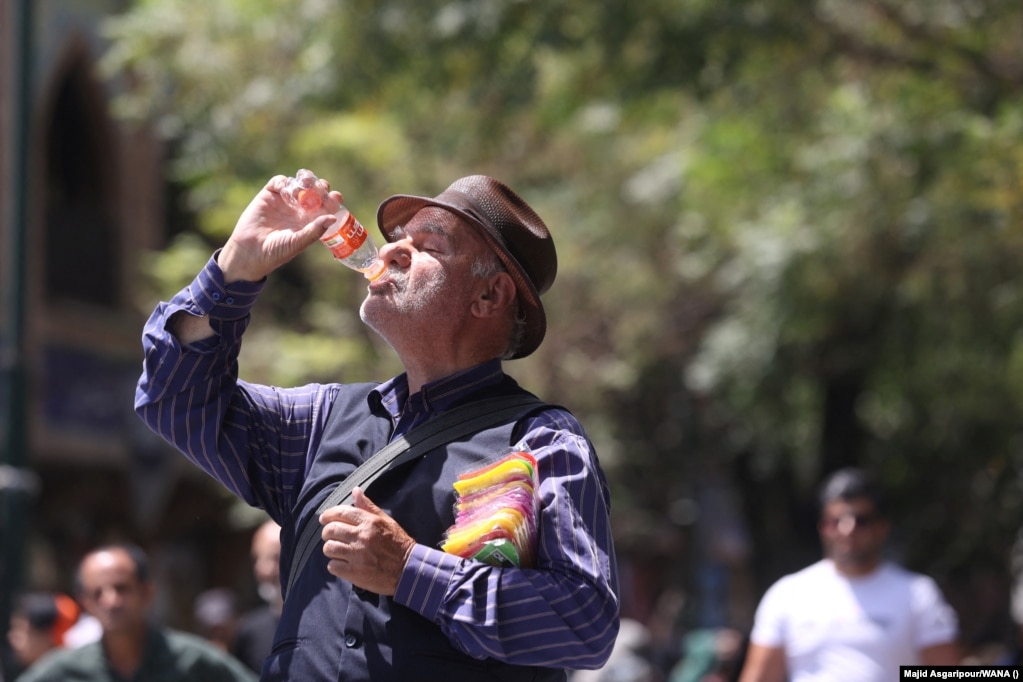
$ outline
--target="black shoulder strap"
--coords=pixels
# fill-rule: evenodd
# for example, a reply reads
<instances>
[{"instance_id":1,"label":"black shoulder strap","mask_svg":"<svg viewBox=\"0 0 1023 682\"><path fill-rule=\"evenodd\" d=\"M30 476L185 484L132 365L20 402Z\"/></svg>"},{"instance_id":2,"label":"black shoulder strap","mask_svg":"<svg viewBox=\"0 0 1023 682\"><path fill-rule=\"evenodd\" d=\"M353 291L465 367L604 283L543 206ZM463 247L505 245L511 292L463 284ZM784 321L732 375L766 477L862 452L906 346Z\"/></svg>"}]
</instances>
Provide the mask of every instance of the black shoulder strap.
<instances>
[{"instance_id":1,"label":"black shoulder strap","mask_svg":"<svg viewBox=\"0 0 1023 682\"><path fill-rule=\"evenodd\" d=\"M317 519L322 512L331 507L348 502L355 487L367 487L389 469L411 460L436 447L501 423L522 413L525 407L546 405L539 399L527 393L485 399L454 408L418 426L390 443L364 462L330 493L319 506L313 518L307 519L298 540L289 572L284 595L290 593L296 579L319 544L320 530Z\"/></svg>"}]
</instances>

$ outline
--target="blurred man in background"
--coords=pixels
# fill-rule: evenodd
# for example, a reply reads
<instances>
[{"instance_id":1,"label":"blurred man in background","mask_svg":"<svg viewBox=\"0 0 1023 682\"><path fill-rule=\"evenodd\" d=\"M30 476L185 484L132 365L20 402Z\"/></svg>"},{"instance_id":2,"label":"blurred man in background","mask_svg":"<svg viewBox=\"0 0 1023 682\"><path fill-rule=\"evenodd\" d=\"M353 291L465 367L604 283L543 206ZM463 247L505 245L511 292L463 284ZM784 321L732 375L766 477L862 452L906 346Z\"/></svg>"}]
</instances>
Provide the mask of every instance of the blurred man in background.
<instances>
[{"instance_id":1,"label":"blurred man in background","mask_svg":"<svg viewBox=\"0 0 1023 682\"><path fill-rule=\"evenodd\" d=\"M826 558L796 573L783 577L767 591L757 610L740 682L773 682L815 680L862 682L889 682L898 678L900 665L957 665L960 661L957 618L932 578L908 571L882 558L882 550L891 528L880 487L865 471L850 468L838 471L826 480L820 493L821 515L818 527Z\"/></svg>"},{"instance_id":2,"label":"blurred man in background","mask_svg":"<svg viewBox=\"0 0 1023 682\"><path fill-rule=\"evenodd\" d=\"M253 535L251 546L252 568L259 595L264 604L243 615L237 629L233 651L234 655L254 671L259 672L264 660L271 650L274 636L280 617L283 604L279 565L281 548L280 537L280 526L272 520L268 520L259 526Z\"/></svg>"},{"instance_id":3,"label":"blurred man in background","mask_svg":"<svg viewBox=\"0 0 1023 682\"><path fill-rule=\"evenodd\" d=\"M208 641L224 651L231 652L235 644L239 618L236 599L234 594L231 590L221 587L215 587L203 591L196 597L193 612L197 632Z\"/></svg>"},{"instance_id":4,"label":"blurred man in background","mask_svg":"<svg viewBox=\"0 0 1023 682\"><path fill-rule=\"evenodd\" d=\"M238 661L198 636L157 627L149 621L156 587L150 577L148 559L142 550L132 545L109 545L89 552L80 562L76 577L76 591L83 607L99 620L103 630L101 640L79 648L56 651L42 658L19 678L19 682L107 682L113 680L136 682L159 680L163 682L253 682L257 678Z\"/></svg>"},{"instance_id":5,"label":"blurred man in background","mask_svg":"<svg viewBox=\"0 0 1023 682\"><path fill-rule=\"evenodd\" d=\"M80 614L79 606L72 598L65 594L45 592L32 592L24 595L18 600L11 618L8 638L18 671L24 671L50 651L66 646L65 636L68 631L77 621Z\"/></svg>"}]
</instances>

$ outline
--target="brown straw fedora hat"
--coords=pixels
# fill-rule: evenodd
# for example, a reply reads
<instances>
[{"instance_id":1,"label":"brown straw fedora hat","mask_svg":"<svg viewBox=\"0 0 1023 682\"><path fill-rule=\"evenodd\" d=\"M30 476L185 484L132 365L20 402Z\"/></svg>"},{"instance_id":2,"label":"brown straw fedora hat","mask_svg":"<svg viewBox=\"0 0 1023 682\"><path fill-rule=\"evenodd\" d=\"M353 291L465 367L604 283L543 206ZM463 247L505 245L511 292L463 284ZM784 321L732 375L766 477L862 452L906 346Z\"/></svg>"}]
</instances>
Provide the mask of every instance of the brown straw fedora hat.
<instances>
[{"instance_id":1,"label":"brown straw fedora hat","mask_svg":"<svg viewBox=\"0 0 1023 682\"><path fill-rule=\"evenodd\" d=\"M540 345L546 330L546 315L539 296L552 286L557 270L557 258L553 240L545 224L530 206L512 190L498 180L482 175L473 175L456 180L444 192L433 198L405 195L396 195L384 200L378 208L377 221L384 238L390 242L395 228L406 225L420 209L432 206L447 210L459 216L475 227L499 257L516 284L521 311L525 318L525 332L512 358L526 357Z\"/></svg>"}]
</instances>

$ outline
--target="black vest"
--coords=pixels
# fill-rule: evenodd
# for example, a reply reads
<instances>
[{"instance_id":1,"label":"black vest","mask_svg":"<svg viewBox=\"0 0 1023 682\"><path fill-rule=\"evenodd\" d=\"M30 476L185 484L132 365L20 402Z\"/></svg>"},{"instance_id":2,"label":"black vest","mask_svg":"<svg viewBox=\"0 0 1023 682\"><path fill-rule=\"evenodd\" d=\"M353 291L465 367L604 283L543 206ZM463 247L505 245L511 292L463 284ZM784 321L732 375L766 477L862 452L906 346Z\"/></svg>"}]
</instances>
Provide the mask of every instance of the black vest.
<instances>
[{"instance_id":1,"label":"black vest","mask_svg":"<svg viewBox=\"0 0 1023 682\"><path fill-rule=\"evenodd\" d=\"M565 681L568 675L561 670L513 666L491 659L477 660L456 650L438 627L419 614L387 598L356 588L326 572L326 557L316 549L286 599L273 650L263 668L262 680L313 682L328 680L454 682L509 680ZM439 448L380 477L367 491L368 496L421 544L437 548L454 519L455 494L452 485L457 476L505 454L520 435L514 422L482 431L468 439ZM370 392L375 384L344 385L332 406L325 431L297 499L295 521L282 526L282 575L287 575L297 536L303 522L318 523L311 518L321 501L362 462L388 443L392 429L391 417ZM507 376L501 384L473 394L470 399L525 392Z\"/></svg>"}]
</instances>

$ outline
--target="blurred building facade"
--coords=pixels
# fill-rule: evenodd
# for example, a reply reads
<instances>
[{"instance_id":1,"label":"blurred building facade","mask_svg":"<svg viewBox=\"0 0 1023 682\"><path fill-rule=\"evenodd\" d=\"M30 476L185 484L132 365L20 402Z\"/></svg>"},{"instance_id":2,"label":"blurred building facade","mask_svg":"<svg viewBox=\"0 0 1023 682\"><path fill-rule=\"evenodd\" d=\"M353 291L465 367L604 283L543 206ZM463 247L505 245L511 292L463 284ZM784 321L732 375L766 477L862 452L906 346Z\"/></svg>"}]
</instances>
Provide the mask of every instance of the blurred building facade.
<instances>
[{"instance_id":1,"label":"blurred building facade","mask_svg":"<svg viewBox=\"0 0 1023 682\"><path fill-rule=\"evenodd\" d=\"M67 588L72 569L83 552L102 541L135 541L151 552L159 578L164 582L165 616L170 623L186 627L194 592L248 575L248 525L229 523L232 500L147 430L132 410L134 387L141 365L140 335L146 312L137 297L142 253L161 246L174 229L164 171L164 146L149 130L120 123L110 113L116 84L101 79L96 66L104 48L101 29L104 18L131 4L122 0L0 0L0 283L0 356L3 360L0 397L1 476L0 495L8 504L16 493L24 503L4 506L0 536L24 535L22 556L6 551L6 562L18 561L19 567L5 566L1 588ZM17 481L32 480L31 495Z\"/></svg>"}]
</instances>

